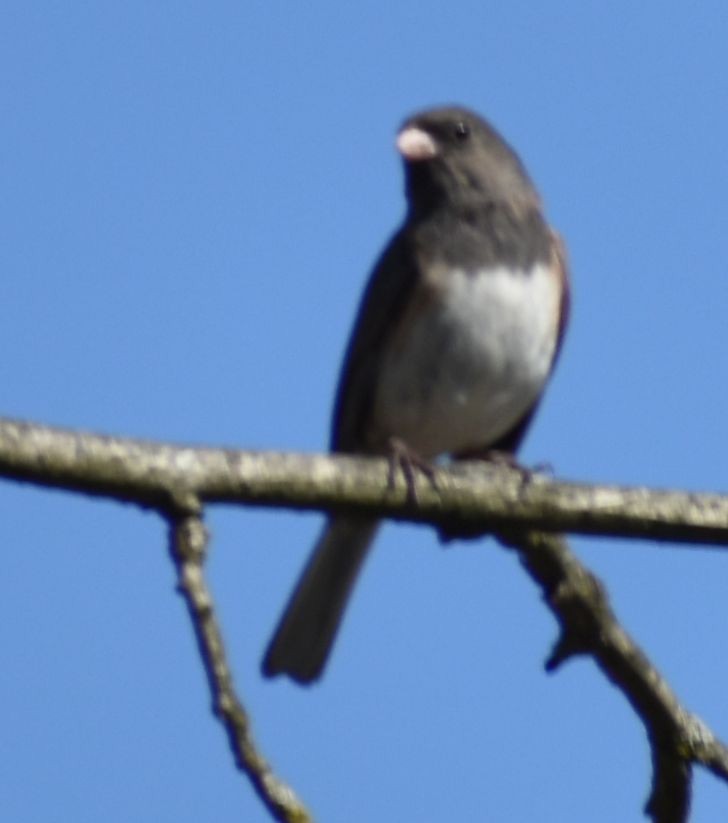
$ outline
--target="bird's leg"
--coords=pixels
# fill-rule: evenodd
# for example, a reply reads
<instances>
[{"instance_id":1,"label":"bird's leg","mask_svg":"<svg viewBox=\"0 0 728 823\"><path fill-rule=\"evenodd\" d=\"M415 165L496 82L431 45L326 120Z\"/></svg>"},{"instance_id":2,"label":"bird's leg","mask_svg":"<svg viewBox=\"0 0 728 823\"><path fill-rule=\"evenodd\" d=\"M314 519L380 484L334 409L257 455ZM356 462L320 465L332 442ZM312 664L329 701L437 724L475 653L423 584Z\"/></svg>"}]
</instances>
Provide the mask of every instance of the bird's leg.
<instances>
[{"instance_id":1,"label":"bird's leg","mask_svg":"<svg viewBox=\"0 0 728 823\"><path fill-rule=\"evenodd\" d=\"M416 502L417 498L415 482L415 470L422 472L432 484L433 488L437 489L435 466L416 453L400 438L390 437L387 442L389 457L388 489L393 489L395 482L396 473L399 468L403 474L407 491L407 497L410 502Z\"/></svg>"}]
</instances>

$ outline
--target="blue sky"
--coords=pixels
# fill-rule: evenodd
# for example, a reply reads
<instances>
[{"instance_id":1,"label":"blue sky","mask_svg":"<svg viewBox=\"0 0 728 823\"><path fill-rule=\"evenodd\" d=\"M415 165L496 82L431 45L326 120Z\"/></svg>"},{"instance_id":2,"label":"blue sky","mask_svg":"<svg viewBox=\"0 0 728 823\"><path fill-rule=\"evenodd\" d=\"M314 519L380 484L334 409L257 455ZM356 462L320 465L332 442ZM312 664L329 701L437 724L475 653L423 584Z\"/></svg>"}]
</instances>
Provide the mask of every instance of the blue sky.
<instances>
[{"instance_id":1,"label":"blue sky","mask_svg":"<svg viewBox=\"0 0 728 823\"><path fill-rule=\"evenodd\" d=\"M716 490L727 488L725 352L728 252L728 20L724 4L533 2L265 3L7 2L0 13L0 219L2 415L113 433L194 443L314 451L325 447L338 366L361 289L376 254L403 215L402 178L392 139L402 117L425 105L460 101L487 115L520 152L570 250L574 289L573 318L558 371L521 456L527 462L549 461L566 479ZM264 752L322 821L480 820L637 821L648 790L649 754L641 724L588 660L572 662L553 677L542 671L556 626L514 557L487 541L443 550L427 528L387 526L359 586L324 681L310 690L262 679L257 668L264 645L319 527L320 516L219 507L207 513L214 540L209 569L237 679ZM0 541L3 551L0 804L11 821L268 820L247 782L234 771L224 735L210 714L207 688L157 517L132 508L3 482L0 486ZM606 582L619 616L691 708L727 740L728 555L720 551L580 538L574 548ZM728 789L698 771L693 821L728 819Z\"/></svg>"}]
</instances>

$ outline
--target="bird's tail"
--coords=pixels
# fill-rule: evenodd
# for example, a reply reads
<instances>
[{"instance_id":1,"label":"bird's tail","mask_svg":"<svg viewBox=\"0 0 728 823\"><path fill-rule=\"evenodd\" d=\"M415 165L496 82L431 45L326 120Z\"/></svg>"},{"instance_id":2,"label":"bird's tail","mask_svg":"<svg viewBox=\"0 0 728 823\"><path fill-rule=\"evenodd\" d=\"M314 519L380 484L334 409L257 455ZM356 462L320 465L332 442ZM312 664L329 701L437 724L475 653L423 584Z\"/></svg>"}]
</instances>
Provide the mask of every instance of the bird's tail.
<instances>
[{"instance_id":1,"label":"bird's tail","mask_svg":"<svg viewBox=\"0 0 728 823\"><path fill-rule=\"evenodd\" d=\"M377 520L337 516L328 522L300 578L267 649L262 665L263 674L270 677L282 673L301 683L310 683L321 675L332 646L352 588L379 525Z\"/></svg>"}]
</instances>

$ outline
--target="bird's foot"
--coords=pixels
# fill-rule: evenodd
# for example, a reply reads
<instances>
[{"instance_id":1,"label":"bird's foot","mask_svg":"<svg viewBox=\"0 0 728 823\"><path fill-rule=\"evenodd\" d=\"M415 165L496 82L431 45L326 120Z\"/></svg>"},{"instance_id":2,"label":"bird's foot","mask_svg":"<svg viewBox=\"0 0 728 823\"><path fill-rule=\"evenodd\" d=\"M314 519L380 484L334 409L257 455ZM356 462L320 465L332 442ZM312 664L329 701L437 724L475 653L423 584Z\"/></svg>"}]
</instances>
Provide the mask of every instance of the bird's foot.
<instances>
[{"instance_id":1,"label":"bird's foot","mask_svg":"<svg viewBox=\"0 0 728 823\"><path fill-rule=\"evenodd\" d=\"M484 449L465 452L457 455L457 460L480 460L498 466L504 466L519 473L524 484L533 480L536 475L545 474L553 475L553 467L550 463L544 462L528 466L520 463L512 452L495 449Z\"/></svg>"}]
</instances>

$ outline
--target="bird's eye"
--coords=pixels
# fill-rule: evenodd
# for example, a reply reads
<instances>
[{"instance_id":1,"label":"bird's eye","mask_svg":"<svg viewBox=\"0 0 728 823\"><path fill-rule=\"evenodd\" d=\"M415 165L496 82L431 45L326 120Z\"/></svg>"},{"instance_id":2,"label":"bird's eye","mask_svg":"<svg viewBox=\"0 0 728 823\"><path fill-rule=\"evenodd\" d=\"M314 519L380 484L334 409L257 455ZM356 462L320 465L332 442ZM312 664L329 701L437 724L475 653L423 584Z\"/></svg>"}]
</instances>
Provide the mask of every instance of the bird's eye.
<instances>
[{"instance_id":1,"label":"bird's eye","mask_svg":"<svg viewBox=\"0 0 728 823\"><path fill-rule=\"evenodd\" d=\"M463 121L458 121L455 126L454 132L455 136L459 141L463 141L469 137L470 131L469 126Z\"/></svg>"}]
</instances>

